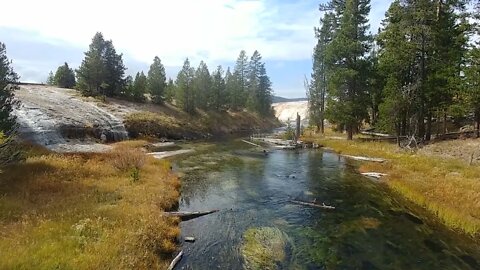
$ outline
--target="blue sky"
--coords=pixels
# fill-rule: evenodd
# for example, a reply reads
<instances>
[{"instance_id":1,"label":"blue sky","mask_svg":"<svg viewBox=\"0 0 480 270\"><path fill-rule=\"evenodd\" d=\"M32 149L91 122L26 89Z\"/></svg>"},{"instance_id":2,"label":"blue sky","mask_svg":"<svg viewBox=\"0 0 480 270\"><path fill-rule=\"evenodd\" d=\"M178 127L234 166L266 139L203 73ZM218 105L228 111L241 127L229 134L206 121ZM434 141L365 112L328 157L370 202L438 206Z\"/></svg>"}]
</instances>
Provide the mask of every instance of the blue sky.
<instances>
[{"instance_id":1,"label":"blue sky","mask_svg":"<svg viewBox=\"0 0 480 270\"><path fill-rule=\"evenodd\" d=\"M203 59L213 71L217 65L232 66L240 50L245 49L250 56L257 49L262 55L276 95L287 97L301 97L305 95L303 84L304 76L311 73L311 56L315 41L313 29L317 25L321 15L317 5L326 1L300 0L296 1L278 0L203 0L152 1L148 0L124 1L112 1L86 0L82 1L50 0L16 0L2 4L2 9L11 11L0 16L0 41L6 44L8 57L13 61L13 66L23 81L36 82L44 82L50 70L54 70L65 61L75 68L79 66L93 35L98 31L102 32L106 39L112 39L117 51L123 53L128 75L142 70L146 72L154 56L158 55L166 67L167 75L174 78L186 57L190 58L192 65L196 66ZM385 0L372 0L371 27L375 33L391 1Z\"/></svg>"}]
</instances>

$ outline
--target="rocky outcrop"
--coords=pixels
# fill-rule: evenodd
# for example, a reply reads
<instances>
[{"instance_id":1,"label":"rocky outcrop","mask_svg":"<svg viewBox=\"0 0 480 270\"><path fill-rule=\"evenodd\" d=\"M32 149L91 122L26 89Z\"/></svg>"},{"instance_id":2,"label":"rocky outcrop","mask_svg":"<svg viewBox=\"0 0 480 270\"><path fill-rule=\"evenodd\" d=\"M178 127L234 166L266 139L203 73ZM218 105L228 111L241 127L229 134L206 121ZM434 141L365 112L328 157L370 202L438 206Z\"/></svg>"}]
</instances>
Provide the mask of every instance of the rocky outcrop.
<instances>
[{"instance_id":1,"label":"rocky outcrop","mask_svg":"<svg viewBox=\"0 0 480 270\"><path fill-rule=\"evenodd\" d=\"M274 103L273 105L275 112L275 116L281 121L285 123L289 122L294 123L296 120L297 112L300 116L302 121L302 125L308 125L308 101L295 101L293 102L288 102Z\"/></svg>"},{"instance_id":2,"label":"rocky outcrop","mask_svg":"<svg viewBox=\"0 0 480 270\"><path fill-rule=\"evenodd\" d=\"M39 85L21 85L19 89L15 92L16 98L20 101L20 105L14 112L17 118L19 125L19 132L20 136L28 140L54 150L63 149L67 149L66 145L72 140L83 140L90 146L95 139L99 139L106 136L106 141L118 141L127 138L127 132L123 124L123 119L115 115L107 109L99 106L92 100L83 99L75 90Z\"/></svg>"}]
</instances>

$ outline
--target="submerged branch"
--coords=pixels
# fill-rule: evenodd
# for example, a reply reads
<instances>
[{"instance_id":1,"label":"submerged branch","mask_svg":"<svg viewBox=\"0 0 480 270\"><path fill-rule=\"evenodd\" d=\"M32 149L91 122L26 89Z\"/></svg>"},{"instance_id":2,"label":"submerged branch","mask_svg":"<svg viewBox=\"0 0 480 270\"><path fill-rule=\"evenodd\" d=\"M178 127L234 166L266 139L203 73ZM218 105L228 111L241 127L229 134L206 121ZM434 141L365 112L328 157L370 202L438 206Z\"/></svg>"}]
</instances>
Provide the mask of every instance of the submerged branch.
<instances>
[{"instance_id":1,"label":"submerged branch","mask_svg":"<svg viewBox=\"0 0 480 270\"><path fill-rule=\"evenodd\" d=\"M206 211L202 212L198 211L194 212L165 212L165 215L168 216L174 217L178 217L182 220L180 221L185 221L197 218L203 216L218 212L220 211L218 210L213 210L209 211Z\"/></svg>"}]
</instances>

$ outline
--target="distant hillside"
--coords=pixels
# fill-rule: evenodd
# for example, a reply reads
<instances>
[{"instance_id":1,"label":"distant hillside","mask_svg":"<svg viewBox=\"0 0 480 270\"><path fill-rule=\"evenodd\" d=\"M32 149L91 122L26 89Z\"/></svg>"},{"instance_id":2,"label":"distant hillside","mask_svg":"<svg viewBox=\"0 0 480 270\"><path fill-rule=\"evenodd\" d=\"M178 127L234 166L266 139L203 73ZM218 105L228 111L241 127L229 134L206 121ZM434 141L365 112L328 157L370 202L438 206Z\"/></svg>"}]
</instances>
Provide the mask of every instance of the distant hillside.
<instances>
[{"instance_id":1,"label":"distant hillside","mask_svg":"<svg viewBox=\"0 0 480 270\"><path fill-rule=\"evenodd\" d=\"M272 100L274 104L275 103L290 102L303 101L307 101L307 98L290 98L292 99L276 96L274 96Z\"/></svg>"}]
</instances>

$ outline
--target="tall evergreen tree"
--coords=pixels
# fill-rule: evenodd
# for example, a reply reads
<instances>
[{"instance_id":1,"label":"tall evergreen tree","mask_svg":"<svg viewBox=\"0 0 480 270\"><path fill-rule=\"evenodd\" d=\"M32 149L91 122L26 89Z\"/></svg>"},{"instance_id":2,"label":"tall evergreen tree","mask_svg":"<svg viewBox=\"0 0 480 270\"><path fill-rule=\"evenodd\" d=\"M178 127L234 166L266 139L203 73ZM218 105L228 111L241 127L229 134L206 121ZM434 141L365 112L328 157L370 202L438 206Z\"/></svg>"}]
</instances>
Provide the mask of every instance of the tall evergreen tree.
<instances>
[{"instance_id":1,"label":"tall evergreen tree","mask_svg":"<svg viewBox=\"0 0 480 270\"><path fill-rule=\"evenodd\" d=\"M55 85L55 80L54 75L52 71L50 71L47 78L46 83L48 85Z\"/></svg>"},{"instance_id":2,"label":"tall evergreen tree","mask_svg":"<svg viewBox=\"0 0 480 270\"><path fill-rule=\"evenodd\" d=\"M226 84L225 80L223 77L223 70L221 66L218 66L214 73L212 75L212 88L210 100L211 101L210 106L210 108L216 111L219 111L227 105Z\"/></svg>"},{"instance_id":3,"label":"tall evergreen tree","mask_svg":"<svg viewBox=\"0 0 480 270\"><path fill-rule=\"evenodd\" d=\"M248 109L252 111L256 112L262 115L266 115L271 113L272 94L271 83L269 78L266 73L265 64L261 61L262 57L258 51L255 51L252 56L249 63L248 68L248 75L247 77L248 81L247 94L248 96L247 101Z\"/></svg>"},{"instance_id":4,"label":"tall evergreen tree","mask_svg":"<svg viewBox=\"0 0 480 270\"><path fill-rule=\"evenodd\" d=\"M230 104L230 108L234 110L238 110L245 107L246 103L245 104L246 98L246 93L248 86L248 65L249 67L248 57L245 51L243 49L239 55L236 62L231 80L231 87L229 87L230 92L229 93Z\"/></svg>"},{"instance_id":5,"label":"tall evergreen tree","mask_svg":"<svg viewBox=\"0 0 480 270\"><path fill-rule=\"evenodd\" d=\"M161 104L163 103L166 85L166 78L165 69L159 57L156 55L148 72L147 85L148 83L148 92L150 93L152 100L155 104Z\"/></svg>"},{"instance_id":6,"label":"tall evergreen tree","mask_svg":"<svg viewBox=\"0 0 480 270\"><path fill-rule=\"evenodd\" d=\"M64 65L58 67L54 77L54 84L62 88L73 88L75 85L75 75L74 70L70 68L66 62L65 61Z\"/></svg>"},{"instance_id":7,"label":"tall evergreen tree","mask_svg":"<svg viewBox=\"0 0 480 270\"><path fill-rule=\"evenodd\" d=\"M332 33L334 30L334 14L330 12L326 12L320 22L322 27L315 29L317 43L314 49L313 60L313 68L310 83L306 83L309 114L310 124L316 126L317 130L324 133L325 104L327 88L327 70L328 64L326 58L326 49L332 39Z\"/></svg>"},{"instance_id":8,"label":"tall evergreen tree","mask_svg":"<svg viewBox=\"0 0 480 270\"><path fill-rule=\"evenodd\" d=\"M209 108L211 92L212 83L210 73L207 66L205 62L201 61L198 68L195 72L194 83L194 90L195 96L196 106L201 109L206 110Z\"/></svg>"},{"instance_id":9,"label":"tall evergreen tree","mask_svg":"<svg viewBox=\"0 0 480 270\"><path fill-rule=\"evenodd\" d=\"M103 53L103 60L105 67L105 83L106 81L105 94L107 96L119 96L122 90L125 86L125 81L124 79L126 68L123 63L122 54L117 54L112 42L112 40L105 41L105 50Z\"/></svg>"},{"instance_id":10,"label":"tall evergreen tree","mask_svg":"<svg viewBox=\"0 0 480 270\"><path fill-rule=\"evenodd\" d=\"M347 133L347 138L351 140L355 131L359 128L363 120L367 118L367 109L368 96L366 92L367 79L366 74L368 63L366 59L366 55L371 45L371 36L367 33L368 27L368 15L370 11L370 0L347 0L345 3L345 8L341 17L339 28L335 33L332 41L327 48L327 60L330 64L328 74L328 90L327 117L331 122L341 126L345 126Z\"/></svg>"},{"instance_id":11,"label":"tall evergreen tree","mask_svg":"<svg viewBox=\"0 0 480 270\"><path fill-rule=\"evenodd\" d=\"M5 44L0 42L0 132L7 136L9 136L13 131L16 124L16 117L12 114L13 108L17 105L17 101L14 97L14 91L18 87L14 84L20 79L11 66L11 62L8 58L6 52L6 48Z\"/></svg>"},{"instance_id":12,"label":"tall evergreen tree","mask_svg":"<svg viewBox=\"0 0 480 270\"><path fill-rule=\"evenodd\" d=\"M170 102L172 102L175 96L176 91L176 87L174 83L173 79L169 78L168 82L165 89L165 101Z\"/></svg>"},{"instance_id":13,"label":"tall evergreen tree","mask_svg":"<svg viewBox=\"0 0 480 270\"><path fill-rule=\"evenodd\" d=\"M135 101L140 102L144 102L145 100L145 95L147 92L147 79L142 70L142 72L136 74L135 79L133 83L133 92L132 99Z\"/></svg>"},{"instance_id":14,"label":"tall evergreen tree","mask_svg":"<svg viewBox=\"0 0 480 270\"><path fill-rule=\"evenodd\" d=\"M112 41L105 41L102 33L98 32L94 36L87 52L85 52L85 57L81 65L77 71L77 77L78 87L84 95L100 95L112 96L119 95L124 87L125 83L124 78L125 69L121 54L117 54L113 45Z\"/></svg>"},{"instance_id":15,"label":"tall evergreen tree","mask_svg":"<svg viewBox=\"0 0 480 270\"><path fill-rule=\"evenodd\" d=\"M195 114L195 100L194 85L193 83L195 75L195 70L190 66L190 62L187 57L184 63L182 68L177 76L176 83L176 100L179 106L186 112L190 114Z\"/></svg>"}]
</instances>

